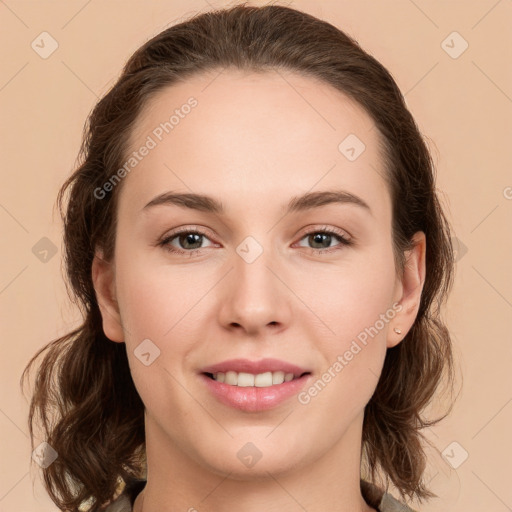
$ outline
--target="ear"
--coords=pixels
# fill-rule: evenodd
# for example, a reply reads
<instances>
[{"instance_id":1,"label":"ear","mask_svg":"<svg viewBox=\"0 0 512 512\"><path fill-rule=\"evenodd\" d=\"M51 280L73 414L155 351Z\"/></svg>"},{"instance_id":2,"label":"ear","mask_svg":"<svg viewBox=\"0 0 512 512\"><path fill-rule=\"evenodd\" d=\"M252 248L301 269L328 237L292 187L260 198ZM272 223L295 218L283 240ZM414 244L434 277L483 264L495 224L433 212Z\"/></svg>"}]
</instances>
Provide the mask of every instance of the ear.
<instances>
[{"instance_id":1,"label":"ear","mask_svg":"<svg viewBox=\"0 0 512 512\"><path fill-rule=\"evenodd\" d=\"M124 342L124 334L122 329L120 313L115 292L115 269L113 263L108 262L103 259L103 255L101 251L97 251L93 259L92 266L92 278L96 296L102 317L104 334L111 340L117 342Z\"/></svg>"},{"instance_id":2,"label":"ear","mask_svg":"<svg viewBox=\"0 0 512 512\"><path fill-rule=\"evenodd\" d=\"M425 276L426 268L425 264L426 246L426 238L424 232L420 231L413 236L414 247L410 250L406 252L406 261L402 279L399 281L394 302L397 302L403 307L396 315L391 323L388 333L387 346L389 348L393 347L400 343L414 323L418 313ZM399 334L394 331L394 327L400 329L401 333Z\"/></svg>"}]
</instances>

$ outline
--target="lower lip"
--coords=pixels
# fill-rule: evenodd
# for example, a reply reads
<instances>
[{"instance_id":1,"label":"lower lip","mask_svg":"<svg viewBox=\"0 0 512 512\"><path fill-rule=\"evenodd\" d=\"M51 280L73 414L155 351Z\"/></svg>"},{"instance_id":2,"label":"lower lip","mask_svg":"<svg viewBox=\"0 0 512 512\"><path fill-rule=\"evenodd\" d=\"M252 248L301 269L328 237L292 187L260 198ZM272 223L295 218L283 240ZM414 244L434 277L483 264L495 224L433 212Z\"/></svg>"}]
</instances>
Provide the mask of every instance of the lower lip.
<instances>
[{"instance_id":1,"label":"lower lip","mask_svg":"<svg viewBox=\"0 0 512 512\"><path fill-rule=\"evenodd\" d=\"M268 410L276 407L291 397L299 393L311 376L311 374L307 374L291 381L285 382L281 384L267 387L242 387L234 386L219 382L202 373L200 376L208 388L217 399L223 403L233 408L248 412L255 412Z\"/></svg>"}]
</instances>

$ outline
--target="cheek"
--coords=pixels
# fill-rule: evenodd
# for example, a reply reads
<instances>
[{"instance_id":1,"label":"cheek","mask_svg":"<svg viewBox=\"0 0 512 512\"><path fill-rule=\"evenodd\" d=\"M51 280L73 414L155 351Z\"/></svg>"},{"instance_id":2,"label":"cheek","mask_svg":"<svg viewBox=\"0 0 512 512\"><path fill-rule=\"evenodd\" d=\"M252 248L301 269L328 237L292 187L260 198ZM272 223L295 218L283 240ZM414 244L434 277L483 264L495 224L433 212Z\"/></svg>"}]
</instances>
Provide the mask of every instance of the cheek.
<instances>
[{"instance_id":1,"label":"cheek","mask_svg":"<svg viewBox=\"0 0 512 512\"><path fill-rule=\"evenodd\" d=\"M386 332L387 324L383 325L379 320L385 314L389 319L393 317L395 312L391 310L395 284L394 265L391 251L378 250L374 247L379 257L375 258L370 250L349 256L341 265L322 268L314 272L306 272L300 281L296 282L296 290L303 301L317 316L323 325L322 332L327 335L326 339L331 341L332 349L338 351L345 344L376 323L379 331Z\"/></svg>"},{"instance_id":2,"label":"cheek","mask_svg":"<svg viewBox=\"0 0 512 512\"><path fill-rule=\"evenodd\" d=\"M186 279L169 266L156 267L147 263L147 259L132 254L129 258L120 257L116 262L116 275L118 298L131 374L137 390L149 414L157 413L165 425L175 421L172 411L177 408L186 412L189 398L177 382L183 382L189 354L193 348L191 333L191 322L197 321L198 307L194 308L200 297L197 287L190 286ZM148 347L143 351L150 353L148 366L141 358L142 346Z\"/></svg>"},{"instance_id":3,"label":"cheek","mask_svg":"<svg viewBox=\"0 0 512 512\"><path fill-rule=\"evenodd\" d=\"M172 336L174 332L182 323L186 323L196 304L204 293L206 286L199 286L190 273L195 271L189 269L185 271L167 265L153 266L147 257L138 256L132 253L129 258L119 257L116 261L116 278L118 299L123 325L128 338L134 343L141 337L161 340L165 337Z\"/></svg>"},{"instance_id":4,"label":"cheek","mask_svg":"<svg viewBox=\"0 0 512 512\"><path fill-rule=\"evenodd\" d=\"M189 355L195 348L196 343L204 333L198 326L210 323L212 319L208 315L211 311L206 309L205 291L213 286L215 279L210 276L211 283L199 272L189 267L178 268L170 265L155 265L148 262L148 255L137 255L135 250L127 257L121 256L123 252L119 251L120 256L116 260L116 277L118 300L130 365L135 384L145 403L159 402L157 395L161 390L166 390L161 398L165 402L169 398L165 393L176 388L176 382L172 377L179 379L188 368ZM145 343L158 354L154 364L145 367L136 356L140 351L139 347L145 340L150 340L157 348L159 352L150 344Z\"/></svg>"},{"instance_id":5,"label":"cheek","mask_svg":"<svg viewBox=\"0 0 512 512\"><path fill-rule=\"evenodd\" d=\"M310 404L318 413L318 422L327 421L324 415L331 417L335 410L348 421L361 413L373 394L379 380L386 353L386 340L390 322L396 313L396 309L389 306L389 295L378 288L374 290L363 281L349 287L350 293L336 296L330 304L328 310L324 310L323 318L333 332L326 336L315 336L315 350L322 353L322 365L316 378L299 398L302 404ZM346 421L332 427L337 433L346 426Z\"/></svg>"},{"instance_id":6,"label":"cheek","mask_svg":"<svg viewBox=\"0 0 512 512\"><path fill-rule=\"evenodd\" d=\"M339 402L337 406L346 406L351 403L355 406L369 400L376 386L382 367L386 352L386 340L391 321L396 316L399 306L393 306L392 300L395 276L392 255L381 252L381 257L372 261L361 261L351 266L310 280L310 285L315 284L315 292L304 290L305 295L322 322L328 329L322 329L322 336L309 330L309 337L316 340L316 349L323 353L323 367L321 377L335 393L325 393L326 407L329 401ZM308 329L308 322L305 322L304 329ZM326 290L322 294L319 290Z\"/></svg>"}]
</instances>

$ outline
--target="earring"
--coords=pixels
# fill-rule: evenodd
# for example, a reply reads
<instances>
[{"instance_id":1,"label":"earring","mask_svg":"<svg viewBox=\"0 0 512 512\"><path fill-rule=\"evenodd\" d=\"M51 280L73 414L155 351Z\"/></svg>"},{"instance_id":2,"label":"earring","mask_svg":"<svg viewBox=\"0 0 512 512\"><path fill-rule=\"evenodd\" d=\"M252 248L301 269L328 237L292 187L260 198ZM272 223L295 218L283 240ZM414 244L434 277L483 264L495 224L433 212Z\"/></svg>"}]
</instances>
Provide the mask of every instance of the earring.
<instances>
[{"instance_id":1,"label":"earring","mask_svg":"<svg viewBox=\"0 0 512 512\"><path fill-rule=\"evenodd\" d=\"M402 331L400 329L396 328L394 328L394 330L397 334L401 334Z\"/></svg>"}]
</instances>

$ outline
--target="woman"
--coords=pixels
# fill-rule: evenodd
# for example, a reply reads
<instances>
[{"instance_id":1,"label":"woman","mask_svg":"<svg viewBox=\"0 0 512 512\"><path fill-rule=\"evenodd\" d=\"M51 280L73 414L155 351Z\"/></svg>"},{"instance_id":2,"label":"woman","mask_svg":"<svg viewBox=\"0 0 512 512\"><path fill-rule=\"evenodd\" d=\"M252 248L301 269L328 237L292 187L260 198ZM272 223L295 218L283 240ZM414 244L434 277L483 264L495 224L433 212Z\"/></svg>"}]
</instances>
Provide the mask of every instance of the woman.
<instances>
[{"instance_id":1,"label":"woman","mask_svg":"<svg viewBox=\"0 0 512 512\"><path fill-rule=\"evenodd\" d=\"M40 415L52 459L42 470L49 495L60 508L139 512L244 510L373 511L413 510L402 503L407 496L421 501L434 496L423 481L425 465L421 429L436 422L421 415L443 376L453 379L450 334L438 315L454 279L449 225L436 196L433 165L427 148L395 82L387 70L339 29L300 11L281 6L251 7L241 5L195 17L165 30L142 46L128 61L119 80L93 110L84 135L81 164L59 192L59 205L63 211L65 255L70 285L84 313L84 325L39 351L48 350L38 371L28 426ZM401 502L388 492L390 482L399 490Z\"/></svg>"}]
</instances>

